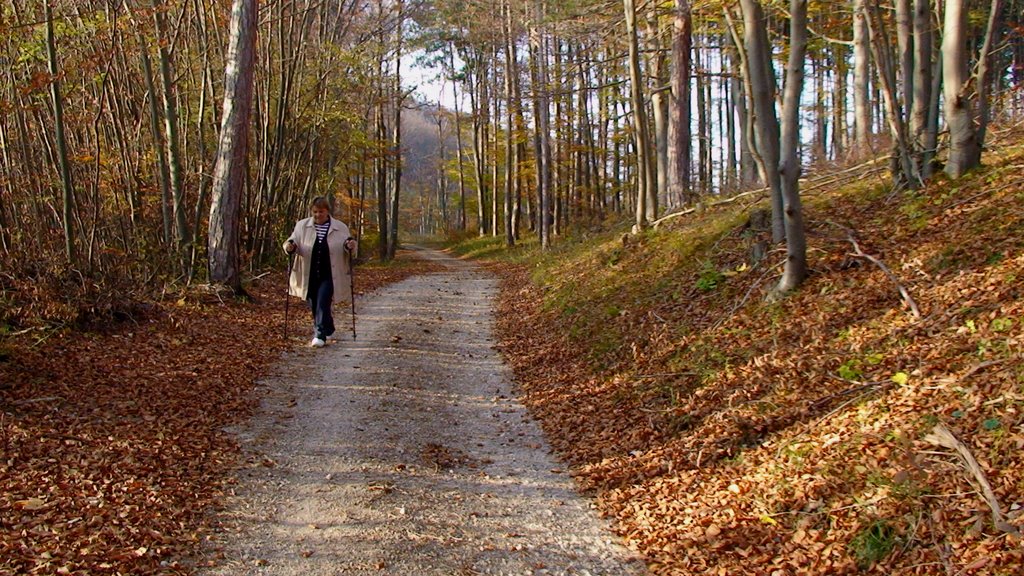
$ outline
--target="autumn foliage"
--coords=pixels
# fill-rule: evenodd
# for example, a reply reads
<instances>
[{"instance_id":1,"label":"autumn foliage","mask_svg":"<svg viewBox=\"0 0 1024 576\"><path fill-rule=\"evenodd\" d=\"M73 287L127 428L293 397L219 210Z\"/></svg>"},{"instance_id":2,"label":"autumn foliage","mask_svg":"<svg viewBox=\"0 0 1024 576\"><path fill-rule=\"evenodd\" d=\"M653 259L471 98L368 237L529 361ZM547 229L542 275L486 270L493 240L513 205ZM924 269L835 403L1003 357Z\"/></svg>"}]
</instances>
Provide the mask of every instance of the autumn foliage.
<instances>
[{"instance_id":1,"label":"autumn foliage","mask_svg":"<svg viewBox=\"0 0 1024 576\"><path fill-rule=\"evenodd\" d=\"M654 232L565 247L506 274L499 324L505 354L513 364L526 401L584 489L592 492L627 543L646 554L656 574L1018 574L1024 571L1024 460L1024 366L1022 362L1024 250L1024 151L1018 148L993 155L987 168L958 181L938 180L915 192L893 192L880 180L868 178L806 195L811 278L797 293L772 304L764 299L781 270L782 253L774 251L752 266L749 251L756 238L746 218L750 207L734 203L675 220Z\"/></svg>"},{"instance_id":2,"label":"autumn foliage","mask_svg":"<svg viewBox=\"0 0 1024 576\"><path fill-rule=\"evenodd\" d=\"M238 448L225 427L249 417L259 400L254 383L291 347L306 344L309 314L300 301L291 302L289 342L284 341L284 273L280 270L247 285L254 302L237 301L197 287L145 306L133 305L134 315L120 322L111 314L102 330L43 329L23 331L0 342L0 574L187 574L198 561L211 520L210 512L230 487L229 472L240 463ZM429 263L403 261L387 266L357 267L357 290L363 294L383 284L432 269ZM36 293L30 295L35 310L58 309L63 305Z\"/></svg>"}]
</instances>

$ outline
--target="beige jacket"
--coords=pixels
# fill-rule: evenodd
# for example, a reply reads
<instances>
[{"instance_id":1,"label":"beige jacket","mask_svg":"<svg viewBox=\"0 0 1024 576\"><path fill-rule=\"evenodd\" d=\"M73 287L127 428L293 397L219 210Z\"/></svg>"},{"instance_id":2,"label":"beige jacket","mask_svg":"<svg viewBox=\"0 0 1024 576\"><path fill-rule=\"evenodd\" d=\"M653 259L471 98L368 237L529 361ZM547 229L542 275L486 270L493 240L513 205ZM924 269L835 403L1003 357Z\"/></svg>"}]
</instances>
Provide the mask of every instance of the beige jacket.
<instances>
[{"instance_id":1,"label":"beige jacket","mask_svg":"<svg viewBox=\"0 0 1024 576\"><path fill-rule=\"evenodd\" d=\"M313 246L317 237L312 216L297 222L293 231L288 240L292 241L296 244L295 258L289 282L289 294L305 300L309 286L310 266ZM343 222L331 217L327 240L332 273L334 303L347 302L350 291L351 272L348 252L344 248L345 241L351 237L349 229ZM282 247L287 251L288 241ZM354 258L358 255L354 253L350 256Z\"/></svg>"}]
</instances>

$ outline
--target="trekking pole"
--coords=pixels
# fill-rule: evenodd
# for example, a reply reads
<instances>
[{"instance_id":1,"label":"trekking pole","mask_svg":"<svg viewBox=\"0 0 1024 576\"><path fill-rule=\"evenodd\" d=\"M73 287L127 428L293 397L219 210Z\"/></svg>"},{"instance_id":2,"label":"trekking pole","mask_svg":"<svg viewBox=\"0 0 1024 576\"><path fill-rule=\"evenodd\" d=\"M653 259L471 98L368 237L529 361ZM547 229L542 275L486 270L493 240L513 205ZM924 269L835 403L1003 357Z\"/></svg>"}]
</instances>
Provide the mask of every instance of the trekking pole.
<instances>
[{"instance_id":1,"label":"trekking pole","mask_svg":"<svg viewBox=\"0 0 1024 576\"><path fill-rule=\"evenodd\" d=\"M288 254L288 261L286 277L285 311L284 324L284 331L283 335L286 342L288 339L288 317L290 301L290 279L293 267L295 253L294 251Z\"/></svg>"},{"instance_id":2,"label":"trekking pole","mask_svg":"<svg viewBox=\"0 0 1024 576\"><path fill-rule=\"evenodd\" d=\"M350 299L351 305L352 327L353 340L356 340L356 314L354 296L354 267L355 263L351 251L347 251L349 263L350 281Z\"/></svg>"}]
</instances>

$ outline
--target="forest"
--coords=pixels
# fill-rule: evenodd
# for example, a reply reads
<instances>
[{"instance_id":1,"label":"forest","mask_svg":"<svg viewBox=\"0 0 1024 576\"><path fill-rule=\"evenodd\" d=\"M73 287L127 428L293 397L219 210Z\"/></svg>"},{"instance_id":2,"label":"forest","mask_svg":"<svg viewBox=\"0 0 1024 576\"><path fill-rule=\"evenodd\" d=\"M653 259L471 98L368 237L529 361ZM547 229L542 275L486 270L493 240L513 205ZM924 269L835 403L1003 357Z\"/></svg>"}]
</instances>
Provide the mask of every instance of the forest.
<instances>
[{"instance_id":1,"label":"forest","mask_svg":"<svg viewBox=\"0 0 1024 576\"><path fill-rule=\"evenodd\" d=\"M965 340L980 330L1000 339L1024 324L989 297L1020 304L1012 285L978 296L963 277L929 302L904 279L925 277L908 246L933 241L940 270L980 258L1015 282L1019 246L981 253L1020 233L1018 215L998 223L999 206L970 213L987 182L1007 214L1019 209L1019 136L1024 114L1024 3L1019 0L772 1L540 0L2 0L0 18L0 373L9 378L17 361L52 367L39 350L72 333L89 348L93 332L164 314L176 328L205 314L191 304L267 298L259 279L285 266L280 244L316 196L326 196L360 241L377 283L406 274L396 256L404 244L429 240L484 246L501 260L536 248L533 279L521 269L500 272L512 286L548 282L541 291L503 302L501 322L511 362L560 453L580 469L580 481L661 574L742 567L746 542L715 540L726 524L708 520L701 529L713 545L687 561L679 551L707 543L664 536L685 511L704 513L715 499L682 501L697 481L674 469L662 470L652 451L614 463L603 450L630 455L663 441L691 467L736 465L737 453L790 424L844 413L845 399L898 388L930 371L886 364L879 349L913 348L928 330L884 338L837 327L858 355L842 361L824 341L788 343L775 332L785 314L773 308L728 326L754 298L829 322L840 322L808 301L849 284L819 284L829 273L864 266L882 275L870 287L897 292L898 307L919 322L934 322L939 301ZM624 374L645 382L647 372L690 378L672 342L696 364L713 361L733 380L735 364L796 380L824 367L783 365L779 355L814 350L848 388L800 405L807 390L791 390L763 412L743 413L698 446L678 436L700 426L732 388L684 400L677 391L636 388L636 398L574 389L566 405L536 400L550 392L532 367L553 364L575 342L587 357L572 379L617 387ZM940 533L950 520L915 507L899 566L903 574L1013 573L1021 564L1016 508L984 529L999 535L972 549L968 564L955 567L951 549L917 563L914 535ZM48 392L0 383L0 455L31 441L26 416ZM1019 344L1011 338L1006 358L993 359L991 343L964 345L962 379L994 366L1012 371L999 395L978 398L960 389L977 406L1019 397ZM795 559L769 532L781 516L752 507L729 522L747 522L771 558ZM686 305L659 300L686 291L647 274L686 254L697 282ZM593 432L563 430L553 421L574 419L572 399L621 420ZM560 310L572 333L533 352L519 337L539 327L553 335L563 326L550 310ZM826 219L820 198L808 218L805 204L822 194L869 183L871 202L840 192L825 203L844 218ZM801 554L826 558L840 535L816 547L810 526L799 525ZM695 257L697 247L719 249L731 239L744 246L721 265ZM193 458L220 457L226 447L204 436L182 449ZM881 229L877 257L850 226L855 222ZM206 390L234 411L246 404L226 391L234 375ZM749 357L725 359L729 332L750 342ZM644 301L642 320L612 295L614 285ZM596 249L598 264L572 251L592 238L613 238ZM838 573L884 568L871 558L831 566ZM719 495L746 489L770 475L721 482ZM609 270L636 277L637 284L591 284ZM215 501L212 492L182 490L173 504ZM753 268L761 277L751 288L722 287ZM36 476L16 474L16 458L3 458L0 468L24 485ZM8 492L0 506L9 511L37 505ZM651 319L665 318L707 335L678 334ZM13 524L0 520L5 550L15 556ZM814 441L778 447L794 463ZM672 478L646 491L638 488L654 469ZM984 514L964 513L955 528L969 533ZM842 305L849 318L875 308L875 292L862 307ZM262 358L247 360L238 378L267 368ZM821 507L814 488L787 498ZM591 297L594 317L584 317L573 297ZM997 417L976 415L986 431L1004 429ZM201 485L211 473L203 466L181 486ZM899 452L908 441L893 431L885 451ZM941 209L988 219L953 223ZM984 322L963 316L967 309L991 312ZM875 524L875 536L891 537L891 524ZM939 365L934 342L919 351ZM247 356L260 356L256 341L244 344ZM801 573L780 560L778 573ZM921 471L910 454L907 475ZM83 437L56 432L68 444Z\"/></svg>"},{"instance_id":2,"label":"forest","mask_svg":"<svg viewBox=\"0 0 1024 576\"><path fill-rule=\"evenodd\" d=\"M535 235L543 245L610 219L628 217L641 230L669 213L764 185L772 191L771 239L792 249L782 291L802 278L799 178L887 154L893 187L917 188L939 169L954 177L979 164L990 124L1019 120L1022 104L1021 6L1016 2L896 2L892 7L867 0L849 3L669 2L359 2L41 2L10 0L0 13L4 39L0 134L3 168L0 209L6 289L19 292L17 304L4 306L8 317L66 322L117 311L125 297L204 280L241 288L240 275L275 261L278 238L316 195L327 195L381 259L391 259L402 235L502 235L508 244ZM412 59L453 93L451 109L421 100L401 75ZM403 144L403 116L420 115L419 130L435 129L431 150L406 167L411 148Z\"/></svg>"}]
</instances>

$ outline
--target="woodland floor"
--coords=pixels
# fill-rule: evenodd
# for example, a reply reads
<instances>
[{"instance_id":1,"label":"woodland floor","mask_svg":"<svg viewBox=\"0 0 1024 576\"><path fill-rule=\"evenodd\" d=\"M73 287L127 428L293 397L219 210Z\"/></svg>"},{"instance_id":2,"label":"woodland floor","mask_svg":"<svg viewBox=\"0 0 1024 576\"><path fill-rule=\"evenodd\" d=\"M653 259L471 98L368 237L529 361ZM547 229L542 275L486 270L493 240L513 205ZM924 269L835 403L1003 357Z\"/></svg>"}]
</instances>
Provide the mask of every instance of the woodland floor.
<instances>
[{"instance_id":1,"label":"woodland floor","mask_svg":"<svg viewBox=\"0 0 1024 576\"><path fill-rule=\"evenodd\" d=\"M247 287L255 302L239 303L198 287L147 308L146 313L99 331L32 330L4 339L0 357L0 574L189 574L211 531L211 507L220 506L231 485L230 471L244 465L236 438L224 428L243 424L255 414L260 400L254 383L282 361L284 325L284 272L261 277ZM357 290L360 295L413 275L439 270L433 263L402 257L395 265L358 267ZM292 302L289 321L292 337L305 328L308 313L301 303Z\"/></svg>"},{"instance_id":2,"label":"woodland floor","mask_svg":"<svg viewBox=\"0 0 1024 576\"><path fill-rule=\"evenodd\" d=\"M940 176L921 191L892 192L884 175L836 170L825 185L804 185L811 275L799 291L776 303L764 298L782 270L783 250L752 266L749 250L758 233L746 221L757 196L674 220L654 234L596 237L526 266L496 265L505 278L498 331L524 401L583 488L592 492L630 546L643 552L655 574L845 575L1024 575L1024 177L1024 148L1006 140L989 150L985 167L954 183Z\"/></svg>"},{"instance_id":3,"label":"woodland floor","mask_svg":"<svg viewBox=\"0 0 1024 576\"><path fill-rule=\"evenodd\" d=\"M812 274L799 291L778 303L763 301L783 255L749 266L751 234L739 203L676 219L657 232L563 244L539 264L493 267L502 278L495 334L514 373L517 394L575 480L654 574L1016 576L1024 571L1024 264L1024 148L992 146L984 168L954 183L940 177L920 191L893 193L878 174L804 189ZM530 530L510 528L484 500L502 499L506 488L525 489L493 454L511 448L501 435L523 420L508 385L447 390L433 398L421 345L457 346L439 302L481 304L451 281L483 275L405 256L393 266L357 268L368 316L357 341L390 362L414 362L424 379L396 382L344 341L317 353L282 354L283 274L270 274L251 284L256 304L229 302L198 289L156 305L146 316L93 332L41 330L6 338L0 351L0 574L180 574L291 570L283 559L331 562L333 543L346 529L310 512L324 499L348 493L356 506L339 517L377 529L390 523L377 542L357 541L367 564L347 566L351 573L409 570L408 556L427 550L418 569L496 573L514 558L534 559L526 570L557 572L570 547L514 550ZM359 407L360 415L339 423L386 439L374 449L366 437L350 446L331 446L311 419L328 399ZM369 294L379 287L423 273L437 300L385 313ZM410 421L441 414L418 438L372 428L406 409ZM477 340L479 358L453 356L440 363L464 370L501 365ZM548 462L528 473L529 488L566 490ZM458 444L480 414L495 421L475 445ZM332 372L367 378L363 396L337 386ZM307 481L332 489L303 496L271 489ZM294 347L304 344L305 310L292 307ZM429 501L427 485L449 496L459 483L463 496ZM460 549L464 564L451 564L434 553ZM471 529L497 529L473 549ZM343 450L337 460L316 457L323 446ZM287 367L298 366L312 378L297 380ZM291 513L295 530L275 532ZM600 567L615 555L588 554ZM353 455L374 450L363 466ZM530 430L528 445L544 443ZM311 358L332 359L314 368Z\"/></svg>"},{"instance_id":4,"label":"woodland floor","mask_svg":"<svg viewBox=\"0 0 1024 576\"><path fill-rule=\"evenodd\" d=\"M282 279L268 277L252 286L256 304L223 303L202 295L172 304L130 328L103 333L58 335L11 350L0 368L4 384L0 519L0 573L160 574L642 574L645 565L616 543L587 500L578 495L565 469L548 455L545 439L513 395L511 375L494 349L492 330L497 279L475 266L429 250L414 258L405 252L397 269L359 268L358 340L342 329L338 341L319 351L305 348L307 312L293 304L288 345L282 345ZM348 314L340 314L338 327L347 329Z\"/></svg>"}]
</instances>

